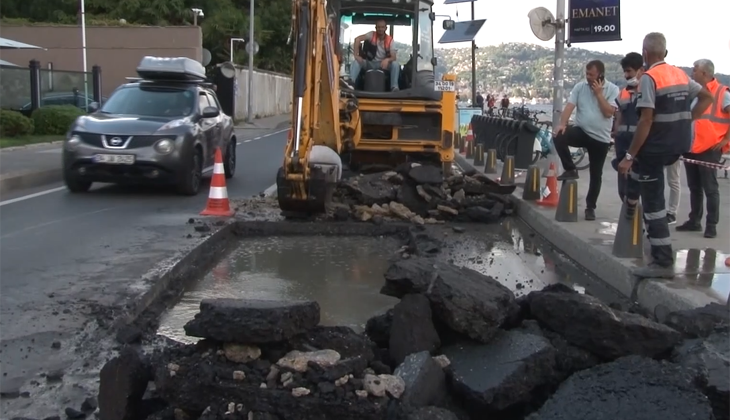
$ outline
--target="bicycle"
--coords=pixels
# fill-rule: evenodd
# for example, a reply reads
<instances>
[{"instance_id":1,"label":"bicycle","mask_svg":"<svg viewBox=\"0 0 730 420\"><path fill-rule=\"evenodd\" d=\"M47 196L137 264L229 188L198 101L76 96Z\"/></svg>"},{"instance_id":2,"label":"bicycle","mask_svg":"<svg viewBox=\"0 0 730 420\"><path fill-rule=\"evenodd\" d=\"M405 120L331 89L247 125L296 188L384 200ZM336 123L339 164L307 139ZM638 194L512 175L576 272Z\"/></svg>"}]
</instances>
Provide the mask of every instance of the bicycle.
<instances>
[{"instance_id":1,"label":"bicycle","mask_svg":"<svg viewBox=\"0 0 730 420\"><path fill-rule=\"evenodd\" d=\"M536 164L540 158L546 159L550 153L553 142L552 133L552 123L545 121L536 124L540 128L537 134L536 133L534 154L532 164ZM571 156L577 170L584 170L590 166L589 162L584 165L580 165L588 153L585 148L578 148L570 147Z\"/></svg>"}]
</instances>

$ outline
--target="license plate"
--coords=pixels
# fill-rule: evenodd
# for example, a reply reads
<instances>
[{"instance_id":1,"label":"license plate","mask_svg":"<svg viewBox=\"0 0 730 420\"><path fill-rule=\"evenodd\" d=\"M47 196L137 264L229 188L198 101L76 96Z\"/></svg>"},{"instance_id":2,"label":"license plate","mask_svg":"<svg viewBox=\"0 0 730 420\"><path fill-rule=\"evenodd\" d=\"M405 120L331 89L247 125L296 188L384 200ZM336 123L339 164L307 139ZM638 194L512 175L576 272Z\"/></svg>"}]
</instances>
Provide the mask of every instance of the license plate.
<instances>
[{"instance_id":1,"label":"license plate","mask_svg":"<svg viewBox=\"0 0 730 420\"><path fill-rule=\"evenodd\" d=\"M434 90L437 91L448 92L452 92L456 90L454 81L435 81L434 84Z\"/></svg>"},{"instance_id":2,"label":"license plate","mask_svg":"<svg viewBox=\"0 0 730 420\"><path fill-rule=\"evenodd\" d=\"M133 165L135 162L135 155L122 155L102 154L94 155L93 160L96 163L114 164L123 165Z\"/></svg>"}]
</instances>

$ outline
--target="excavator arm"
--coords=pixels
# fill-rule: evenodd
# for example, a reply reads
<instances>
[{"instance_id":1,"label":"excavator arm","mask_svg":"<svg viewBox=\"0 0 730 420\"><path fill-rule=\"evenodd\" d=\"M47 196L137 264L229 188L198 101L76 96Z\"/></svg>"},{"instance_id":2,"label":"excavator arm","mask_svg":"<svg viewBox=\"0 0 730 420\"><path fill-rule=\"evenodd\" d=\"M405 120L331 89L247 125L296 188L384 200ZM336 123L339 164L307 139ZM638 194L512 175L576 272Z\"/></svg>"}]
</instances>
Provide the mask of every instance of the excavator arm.
<instances>
[{"instance_id":1,"label":"excavator arm","mask_svg":"<svg viewBox=\"0 0 730 420\"><path fill-rule=\"evenodd\" d=\"M342 174L342 163L339 155L342 149L339 115L339 62L335 52L333 23L327 13L325 0L292 0L292 33L294 37L292 123L292 129L285 148L283 165L277 175L277 194L280 208L285 211L311 213L322 212Z\"/></svg>"}]
</instances>

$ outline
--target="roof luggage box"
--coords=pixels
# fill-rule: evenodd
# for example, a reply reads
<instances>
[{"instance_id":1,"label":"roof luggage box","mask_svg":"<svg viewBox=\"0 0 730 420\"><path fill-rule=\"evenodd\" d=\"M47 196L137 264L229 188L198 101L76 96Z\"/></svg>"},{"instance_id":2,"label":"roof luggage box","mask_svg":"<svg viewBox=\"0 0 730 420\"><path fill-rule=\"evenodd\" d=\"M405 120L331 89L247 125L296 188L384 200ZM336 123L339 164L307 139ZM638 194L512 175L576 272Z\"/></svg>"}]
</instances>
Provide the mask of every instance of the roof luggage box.
<instances>
[{"instance_id":1,"label":"roof luggage box","mask_svg":"<svg viewBox=\"0 0 730 420\"><path fill-rule=\"evenodd\" d=\"M140 77L146 80L155 80L199 82L206 79L205 69L202 64L192 59L183 57L170 58L146 56L142 59L137 68L137 72Z\"/></svg>"}]
</instances>

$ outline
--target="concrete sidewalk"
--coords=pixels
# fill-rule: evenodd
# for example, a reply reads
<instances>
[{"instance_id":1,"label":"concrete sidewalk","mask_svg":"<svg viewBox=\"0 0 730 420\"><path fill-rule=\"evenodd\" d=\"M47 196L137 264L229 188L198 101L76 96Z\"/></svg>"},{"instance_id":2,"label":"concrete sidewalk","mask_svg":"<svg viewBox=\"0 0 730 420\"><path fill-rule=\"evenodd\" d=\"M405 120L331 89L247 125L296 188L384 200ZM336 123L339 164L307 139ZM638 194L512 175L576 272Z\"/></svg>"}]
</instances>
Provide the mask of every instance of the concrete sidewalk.
<instances>
[{"instance_id":1,"label":"concrete sidewalk","mask_svg":"<svg viewBox=\"0 0 730 420\"><path fill-rule=\"evenodd\" d=\"M62 181L62 164L61 160L62 142L56 142L48 144L24 146L2 149L0 151L0 197L4 194L23 189L37 187ZM236 133L239 141L258 137L269 133L273 130L285 129L290 126L291 114L284 114L275 116L258 119L251 125L236 126Z\"/></svg>"},{"instance_id":2,"label":"concrete sidewalk","mask_svg":"<svg viewBox=\"0 0 730 420\"><path fill-rule=\"evenodd\" d=\"M674 280L638 280L630 275L630 268L645 264L642 260L615 258L612 252L621 206L617 191L617 172L610 166L611 153L605 164L602 189L598 202L597 221L585 221L583 215L589 176L587 170L581 171L578 183L579 211L578 223L563 223L555 221L555 209L536 205L521 199L523 191L519 186L514 194L518 215L539 234L572 259L626 296L636 301L642 306L658 315L670 310L676 310L702 306L711 302L727 303L730 292L730 268L724 264L730 253L730 180L720 177L721 201L721 212L717 239L704 239L702 232L677 232L674 225L670 225L673 245L676 256L677 275ZM678 216L678 225L685 221L689 212L689 192L682 167L682 191ZM542 158L538 163L542 171L550 162ZM517 184L524 184L524 173L516 177ZM459 161L474 162L459 155ZM644 237L645 254L648 246ZM547 181L542 177L541 186Z\"/></svg>"}]
</instances>

